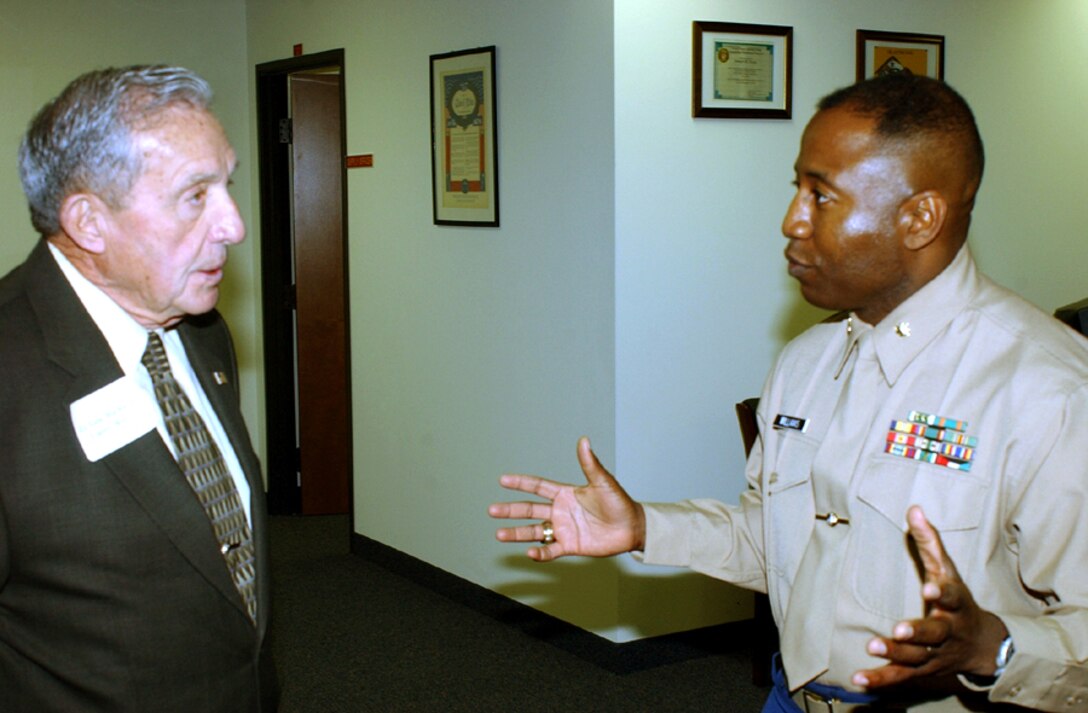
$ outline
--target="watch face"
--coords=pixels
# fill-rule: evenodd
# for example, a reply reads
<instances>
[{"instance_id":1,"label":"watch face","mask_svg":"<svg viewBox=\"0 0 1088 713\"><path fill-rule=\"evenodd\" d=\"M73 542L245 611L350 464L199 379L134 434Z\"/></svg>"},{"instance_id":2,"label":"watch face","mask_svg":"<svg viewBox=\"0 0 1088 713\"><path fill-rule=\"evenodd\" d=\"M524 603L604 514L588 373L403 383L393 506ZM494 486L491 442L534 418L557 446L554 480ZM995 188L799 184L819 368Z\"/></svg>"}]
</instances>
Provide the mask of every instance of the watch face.
<instances>
[{"instance_id":1,"label":"watch face","mask_svg":"<svg viewBox=\"0 0 1088 713\"><path fill-rule=\"evenodd\" d=\"M1003 640L999 648L995 661L996 667L999 673L1006 667L1015 651L1015 649L1011 635Z\"/></svg>"}]
</instances>

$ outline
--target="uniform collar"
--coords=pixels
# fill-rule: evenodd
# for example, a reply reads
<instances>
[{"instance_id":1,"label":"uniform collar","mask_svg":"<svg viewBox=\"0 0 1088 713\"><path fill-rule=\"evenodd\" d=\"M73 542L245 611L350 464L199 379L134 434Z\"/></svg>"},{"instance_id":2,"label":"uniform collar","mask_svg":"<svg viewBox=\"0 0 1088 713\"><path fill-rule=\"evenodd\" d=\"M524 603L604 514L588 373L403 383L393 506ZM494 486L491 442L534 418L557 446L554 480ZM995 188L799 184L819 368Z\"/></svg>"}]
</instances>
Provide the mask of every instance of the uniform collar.
<instances>
[{"instance_id":1,"label":"uniform collar","mask_svg":"<svg viewBox=\"0 0 1088 713\"><path fill-rule=\"evenodd\" d=\"M846 339L843 358L836 374L840 373L861 334L871 329L874 351L882 373L888 385L894 385L907 366L932 342L936 339L966 306L977 289L979 276L968 246L965 242L952 262L937 276L899 305L876 325L870 328L853 313L845 323Z\"/></svg>"}]
</instances>

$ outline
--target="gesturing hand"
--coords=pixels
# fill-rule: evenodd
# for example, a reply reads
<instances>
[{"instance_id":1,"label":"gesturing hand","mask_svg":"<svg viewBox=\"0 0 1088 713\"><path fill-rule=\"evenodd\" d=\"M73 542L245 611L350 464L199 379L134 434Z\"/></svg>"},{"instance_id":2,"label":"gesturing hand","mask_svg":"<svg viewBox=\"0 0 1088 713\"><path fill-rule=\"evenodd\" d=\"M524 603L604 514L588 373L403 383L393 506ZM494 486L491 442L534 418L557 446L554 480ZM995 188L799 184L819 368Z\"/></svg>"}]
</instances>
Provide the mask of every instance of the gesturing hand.
<instances>
[{"instance_id":1,"label":"gesturing hand","mask_svg":"<svg viewBox=\"0 0 1088 713\"><path fill-rule=\"evenodd\" d=\"M876 637L867 644L868 653L888 659L889 663L883 667L854 673L853 682L857 685L875 688L903 683L917 677L965 673L981 675L993 675L997 651L1007 631L998 616L979 607L942 544L939 533L928 521L919 506L911 506L907 513L909 531L918 548L924 570L922 594L926 609L924 618L896 623L890 638Z\"/></svg>"},{"instance_id":2,"label":"gesturing hand","mask_svg":"<svg viewBox=\"0 0 1088 713\"><path fill-rule=\"evenodd\" d=\"M550 521L553 531L554 542L529 548L527 555L536 561L547 561L568 555L609 556L642 548L645 530L644 512L639 504L632 500L616 480L598 461L586 437L578 441L577 452L579 463L588 483L582 486L559 483L535 476L508 474L501 476L500 483L504 488L540 496L548 502L508 502L492 504L488 512L492 518L542 520L540 523L498 529L495 534L498 540L506 542L540 542L544 536L542 521Z\"/></svg>"}]
</instances>

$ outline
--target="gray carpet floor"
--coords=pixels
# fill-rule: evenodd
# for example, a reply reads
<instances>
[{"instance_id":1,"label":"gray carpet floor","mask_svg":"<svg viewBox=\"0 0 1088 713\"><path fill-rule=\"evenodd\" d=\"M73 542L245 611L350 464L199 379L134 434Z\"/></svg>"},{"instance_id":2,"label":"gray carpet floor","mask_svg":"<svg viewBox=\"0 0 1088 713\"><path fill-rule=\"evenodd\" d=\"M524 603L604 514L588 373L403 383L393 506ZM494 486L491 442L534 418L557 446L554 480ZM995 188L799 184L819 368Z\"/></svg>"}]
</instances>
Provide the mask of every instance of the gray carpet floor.
<instances>
[{"instance_id":1,"label":"gray carpet floor","mask_svg":"<svg viewBox=\"0 0 1088 713\"><path fill-rule=\"evenodd\" d=\"M349 552L350 526L345 516L272 517L273 576L274 580L273 645L282 690L281 713L388 711L560 712L715 711L742 713L759 712L768 691L752 684L750 655L743 645L696 655L662 656L658 666L652 658L627 672L618 672L488 615Z\"/></svg>"}]
</instances>

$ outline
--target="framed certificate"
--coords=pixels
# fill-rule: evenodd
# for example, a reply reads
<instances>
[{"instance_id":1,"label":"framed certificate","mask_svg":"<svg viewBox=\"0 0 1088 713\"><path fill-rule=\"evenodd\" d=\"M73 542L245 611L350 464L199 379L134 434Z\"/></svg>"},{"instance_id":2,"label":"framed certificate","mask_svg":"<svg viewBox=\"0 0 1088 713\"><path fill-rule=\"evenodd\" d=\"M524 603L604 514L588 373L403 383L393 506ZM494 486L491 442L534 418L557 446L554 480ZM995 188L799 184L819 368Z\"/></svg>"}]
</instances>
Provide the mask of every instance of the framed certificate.
<instances>
[{"instance_id":1,"label":"framed certificate","mask_svg":"<svg viewBox=\"0 0 1088 713\"><path fill-rule=\"evenodd\" d=\"M944 36L936 35L889 32L866 30L856 30L856 81L888 73L903 72L926 76L944 81Z\"/></svg>"},{"instance_id":2,"label":"framed certificate","mask_svg":"<svg viewBox=\"0 0 1088 713\"><path fill-rule=\"evenodd\" d=\"M692 117L791 119L792 45L793 27L764 25L694 21L693 26L692 94Z\"/></svg>"},{"instance_id":3,"label":"framed certificate","mask_svg":"<svg viewBox=\"0 0 1088 713\"><path fill-rule=\"evenodd\" d=\"M430 56L433 210L434 224L499 227L499 202L496 142L495 46L490 46Z\"/></svg>"}]
</instances>

